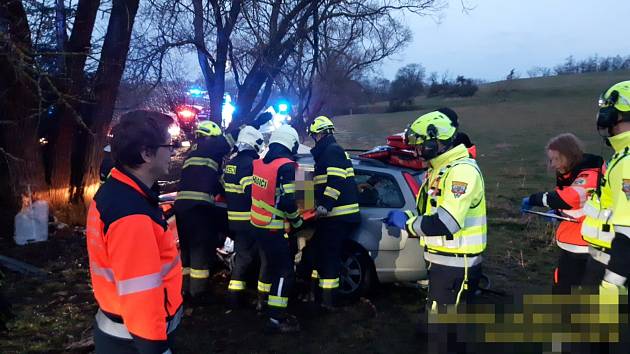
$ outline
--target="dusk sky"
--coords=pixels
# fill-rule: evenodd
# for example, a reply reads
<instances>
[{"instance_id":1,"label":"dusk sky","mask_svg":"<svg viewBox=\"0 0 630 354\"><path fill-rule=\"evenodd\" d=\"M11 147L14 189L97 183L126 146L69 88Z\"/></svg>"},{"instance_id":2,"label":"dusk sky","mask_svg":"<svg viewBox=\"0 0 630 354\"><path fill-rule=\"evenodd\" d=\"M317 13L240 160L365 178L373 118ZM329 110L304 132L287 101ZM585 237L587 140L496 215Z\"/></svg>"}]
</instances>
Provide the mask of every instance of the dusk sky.
<instances>
[{"instance_id":1,"label":"dusk sky","mask_svg":"<svg viewBox=\"0 0 630 354\"><path fill-rule=\"evenodd\" d=\"M451 76L460 75L494 81L503 79L513 67L525 78L527 70L535 66L552 67L563 62L566 57L573 54L576 59L582 59L594 54L606 56L619 54L625 56L630 55L630 0L601 0L597 1L577 0L464 0L468 7L475 8L464 14L459 0L451 0L438 22L430 17L403 15L403 20L412 30L414 37L407 49L383 65L382 74L389 79L393 78L398 68L408 63L421 63L428 72L436 71L440 73L448 70Z\"/></svg>"}]
</instances>

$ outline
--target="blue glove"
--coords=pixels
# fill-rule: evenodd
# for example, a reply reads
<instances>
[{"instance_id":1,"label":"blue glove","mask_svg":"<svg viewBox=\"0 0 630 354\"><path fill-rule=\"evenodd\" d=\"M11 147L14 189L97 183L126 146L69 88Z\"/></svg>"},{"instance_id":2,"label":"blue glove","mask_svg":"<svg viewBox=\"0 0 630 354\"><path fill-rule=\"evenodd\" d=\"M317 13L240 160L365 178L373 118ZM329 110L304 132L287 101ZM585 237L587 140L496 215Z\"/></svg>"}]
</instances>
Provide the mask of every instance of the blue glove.
<instances>
[{"instance_id":1,"label":"blue glove","mask_svg":"<svg viewBox=\"0 0 630 354\"><path fill-rule=\"evenodd\" d=\"M401 229L405 229L406 227L406 223L409 218L409 217L404 211L398 210L393 210L388 213L387 219L386 217L383 222L387 225Z\"/></svg>"},{"instance_id":2,"label":"blue glove","mask_svg":"<svg viewBox=\"0 0 630 354\"><path fill-rule=\"evenodd\" d=\"M528 210L531 210L532 208L532 206L529 201L529 197L526 197L522 199L521 206L521 212L523 213Z\"/></svg>"},{"instance_id":3,"label":"blue glove","mask_svg":"<svg viewBox=\"0 0 630 354\"><path fill-rule=\"evenodd\" d=\"M550 217L544 217L545 221L549 223L556 225L559 221L558 219ZM545 212L558 215L557 211L554 209L550 209Z\"/></svg>"}]
</instances>

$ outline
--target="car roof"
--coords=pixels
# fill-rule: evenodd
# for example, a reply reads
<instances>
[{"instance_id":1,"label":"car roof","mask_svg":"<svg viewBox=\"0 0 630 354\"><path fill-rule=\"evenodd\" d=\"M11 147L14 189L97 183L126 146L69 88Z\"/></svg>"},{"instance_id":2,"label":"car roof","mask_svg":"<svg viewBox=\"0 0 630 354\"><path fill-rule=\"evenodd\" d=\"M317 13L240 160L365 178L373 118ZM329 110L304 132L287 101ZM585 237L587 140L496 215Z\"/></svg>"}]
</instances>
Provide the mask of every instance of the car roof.
<instances>
[{"instance_id":1,"label":"car roof","mask_svg":"<svg viewBox=\"0 0 630 354\"><path fill-rule=\"evenodd\" d=\"M365 158L360 156L354 155L350 155L354 167L361 167L382 169L386 169L396 171L407 172L414 175L417 174L424 172L398 166L391 165L375 159ZM312 154L297 154L297 162L301 164L307 164L314 165L314 160Z\"/></svg>"}]
</instances>

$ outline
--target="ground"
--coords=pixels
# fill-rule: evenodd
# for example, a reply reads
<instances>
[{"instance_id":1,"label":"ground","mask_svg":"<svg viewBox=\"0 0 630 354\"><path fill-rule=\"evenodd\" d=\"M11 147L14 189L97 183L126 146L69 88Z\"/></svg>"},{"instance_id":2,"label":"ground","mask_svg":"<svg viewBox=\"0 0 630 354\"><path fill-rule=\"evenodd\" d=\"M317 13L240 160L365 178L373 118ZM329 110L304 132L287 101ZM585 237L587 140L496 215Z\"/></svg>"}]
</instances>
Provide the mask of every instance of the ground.
<instances>
[{"instance_id":1,"label":"ground","mask_svg":"<svg viewBox=\"0 0 630 354\"><path fill-rule=\"evenodd\" d=\"M553 241L553 226L538 219L520 216L519 205L522 196L553 187L553 175L545 167L544 145L550 137L563 132L573 132L585 141L589 151L608 157L611 151L603 145L594 128L597 95L613 83L626 79L629 73L621 72L511 81L484 85L475 97L464 99L419 99L414 103L427 109L447 105L459 112L462 128L478 146L479 163L484 173L488 200L489 236L485 270L492 280L492 288L519 297L522 293L543 292L549 289L556 251ZM341 312L321 317L309 316L302 305L293 306L303 322L304 331L292 336L262 336L263 320L250 310L226 314L221 304L188 312L182 324L177 348L184 353L270 353L425 352L415 337L414 324L423 293L416 288L400 285L382 285L370 296L343 308ZM13 304L14 319L8 323L8 330L0 335L1 353L37 353L90 352L91 346L80 344L89 338L92 319L96 309L90 289L83 228L68 227L54 233L48 242L21 247L13 245L10 237L0 237L0 253L32 264L50 273L46 279L37 279L2 269L5 274L2 291ZM335 117L339 141L347 148L368 148L384 144L386 134L401 132L407 124L425 111ZM215 276L217 296L220 300L227 285L224 274Z\"/></svg>"}]
</instances>

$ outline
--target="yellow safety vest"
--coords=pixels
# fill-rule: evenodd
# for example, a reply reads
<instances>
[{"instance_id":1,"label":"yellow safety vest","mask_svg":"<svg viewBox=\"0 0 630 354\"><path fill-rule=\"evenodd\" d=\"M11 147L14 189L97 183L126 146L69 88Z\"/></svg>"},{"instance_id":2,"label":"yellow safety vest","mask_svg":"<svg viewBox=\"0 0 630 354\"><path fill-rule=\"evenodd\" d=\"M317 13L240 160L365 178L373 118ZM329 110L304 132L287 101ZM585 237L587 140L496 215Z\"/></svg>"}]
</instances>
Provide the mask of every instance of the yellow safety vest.
<instances>
[{"instance_id":1,"label":"yellow safety vest","mask_svg":"<svg viewBox=\"0 0 630 354\"><path fill-rule=\"evenodd\" d=\"M611 244L616 232L620 232L630 236L630 215L630 132L626 132L608 139L615 150L615 154L607 165L607 169L603 179L600 184L600 193L592 193L584 207L585 217L581 230L583 239L589 243L592 247L606 251L611 248Z\"/></svg>"},{"instance_id":2,"label":"yellow safety vest","mask_svg":"<svg viewBox=\"0 0 630 354\"><path fill-rule=\"evenodd\" d=\"M437 263L444 263L437 260L438 255L446 255L457 256L464 255L475 256L480 254L486 249L487 239L486 204L483 178L480 170L475 160L470 158L464 145L460 145L431 161L433 168L428 173L417 199L418 215L432 215L437 214L450 230L449 224L457 223L458 231L454 233L452 238L445 236L428 236L420 238L420 243L425 249L425 259ZM439 214L447 212L448 216L444 218Z\"/></svg>"}]
</instances>

